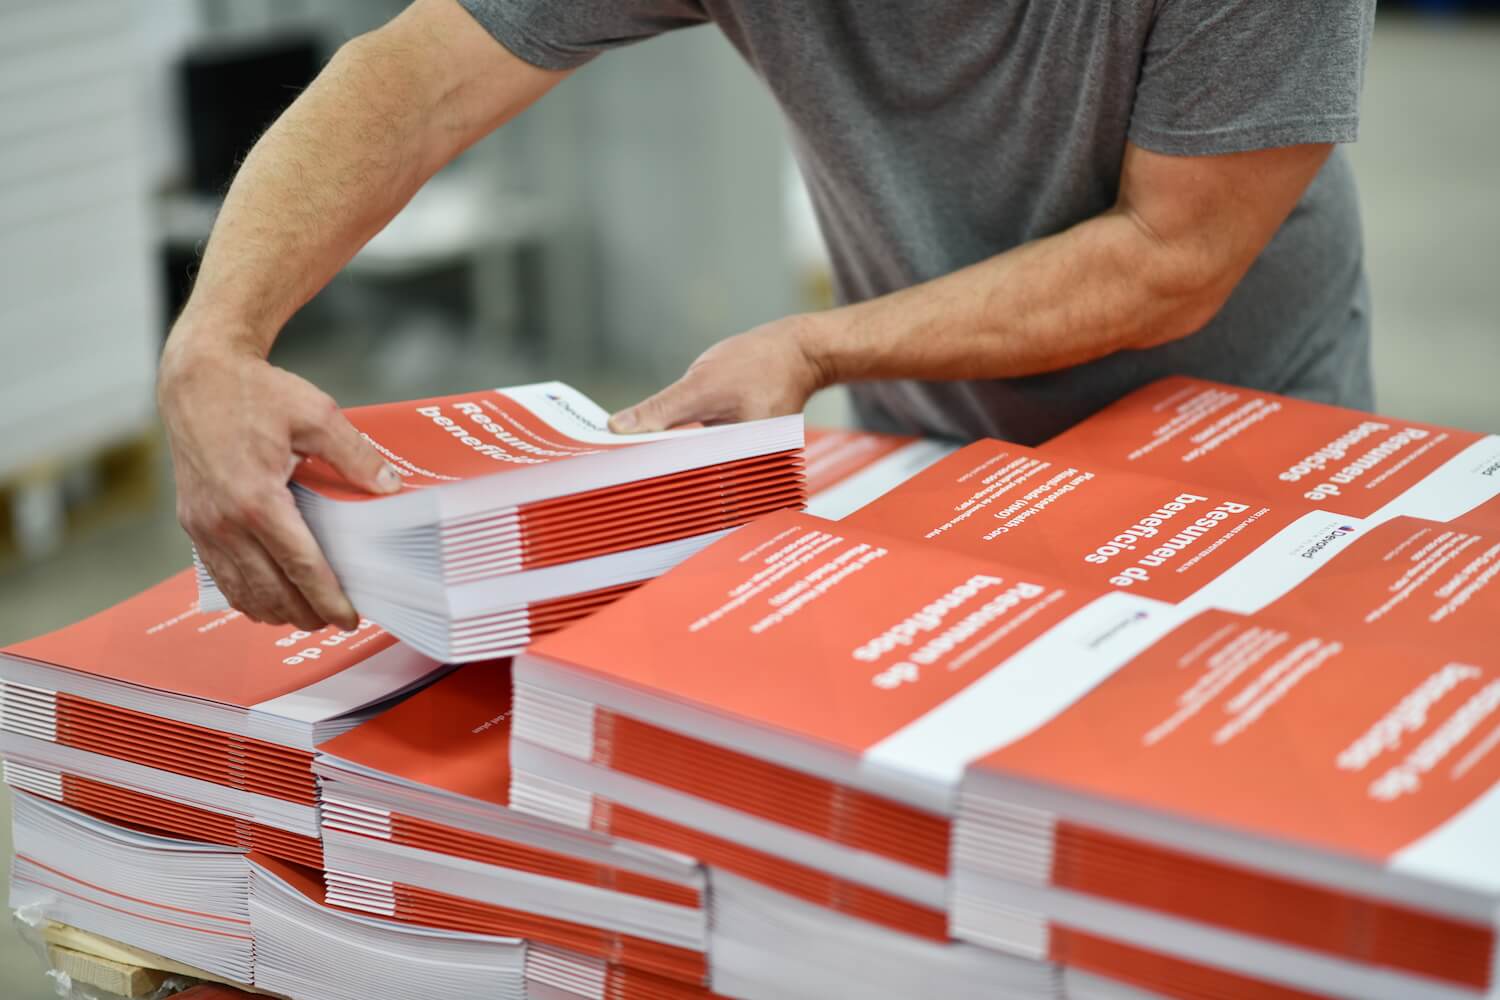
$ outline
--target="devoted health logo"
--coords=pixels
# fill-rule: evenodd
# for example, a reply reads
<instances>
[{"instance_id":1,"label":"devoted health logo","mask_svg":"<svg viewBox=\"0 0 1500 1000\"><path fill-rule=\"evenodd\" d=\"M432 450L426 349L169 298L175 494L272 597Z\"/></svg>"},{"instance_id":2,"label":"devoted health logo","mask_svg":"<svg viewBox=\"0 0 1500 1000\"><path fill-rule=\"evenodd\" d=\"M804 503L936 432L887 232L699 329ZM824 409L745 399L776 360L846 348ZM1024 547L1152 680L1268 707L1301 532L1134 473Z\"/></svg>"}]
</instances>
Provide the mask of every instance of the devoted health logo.
<instances>
[{"instance_id":1,"label":"devoted health logo","mask_svg":"<svg viewBox=\"0 0 1500 1000\"><path fill-rule=\"evenodd\" d=\"M1123 632L1134 627L1152 616L1150 610L1140 609L1132 612L1122 619L1110 625L1090 640L1086 646L1091 650L1098 649Z\"/></svg>"},{"instance_id":2,"label":"devoted health logo","mask_svg":"<svg viewBox=\"0 0 1500 1000\"><path fill-rule=\"evenodd\" d=\"M589 419L575 408L569 400L551 391L544 391L544 397L583 426L596 431L601 431L606 428L595 421Z\"/></svg>"},{"instance_id":3,"label":"devoted health logo","mask_svg":"<svg viewBox=\"0 0 1500 1000\"><path fill-rule=\"evenodd\" d=\"M1331 544L1353 533L1357 530L1354 525L1345 524L1336 527L1319 538L1302 550L1299 554L1303 559L1313 559Z\"/></svg>"}]
</instances>

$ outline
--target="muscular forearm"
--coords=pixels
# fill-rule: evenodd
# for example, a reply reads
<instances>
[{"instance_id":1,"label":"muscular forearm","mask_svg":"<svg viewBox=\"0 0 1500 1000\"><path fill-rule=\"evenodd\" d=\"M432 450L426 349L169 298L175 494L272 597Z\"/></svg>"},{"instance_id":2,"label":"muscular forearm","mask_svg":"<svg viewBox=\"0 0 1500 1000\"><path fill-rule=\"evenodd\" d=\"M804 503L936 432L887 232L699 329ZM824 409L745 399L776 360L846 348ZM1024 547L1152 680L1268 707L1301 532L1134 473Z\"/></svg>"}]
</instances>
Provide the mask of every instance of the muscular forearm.
<instances>
[{"instance_id":1,"label":"muscular forearm","mask_svg":"<svg viewBox=\"0 0 1500 1000\"><path fill-rule=\"evenodd\" d=\"M868 379L909 378L932 380L1005 378L1053 370L1081 363L1127 348L1145 346L1192 333L1211 318L1241 275L1200 264L1191 249L1167 245L1125 210L1114 210L1065 231L909 289L823 314L803 326L803 345L825 384Z\"/></svg>"},{"instance_id":2,"label":"muscular forearm","mask_svg":"<svg viewBox=\"0 0 1500 1000\"><path fill-rule=\"evenodd\" d=\"M867 379L908 378L929 380L1006 378L1054 370L1086 362L1123 349L1149 347L1196 332L1214 316L1291 211L1332 150L1328 145L1309 145L1200 158L1165 156L1127 145L1116 206L1062 233L1028 244L927 283L813 318L799 327L799 343L822 384Z\"/></svg>"},{"instance_id":3,"label":"muscular forearm","mask_svg":"<svg viewBox=\"0 0 1500 1000\"><path fill-rule=\"evenodd\" d=\"M1207 266L1197 249L1163 239L1123 206L1057 235L1031 243L947 275L862 303L778 321L709 348L676 384L613 419L615 430L654 430L694 421L717 422L800 410L812 392L839 383L882 379L951 380L1002 379L1068 367L1126 348L1145 346L1191 333L1212 317L1239 279L1240 269Z\"/></svg>"}]
</instances>

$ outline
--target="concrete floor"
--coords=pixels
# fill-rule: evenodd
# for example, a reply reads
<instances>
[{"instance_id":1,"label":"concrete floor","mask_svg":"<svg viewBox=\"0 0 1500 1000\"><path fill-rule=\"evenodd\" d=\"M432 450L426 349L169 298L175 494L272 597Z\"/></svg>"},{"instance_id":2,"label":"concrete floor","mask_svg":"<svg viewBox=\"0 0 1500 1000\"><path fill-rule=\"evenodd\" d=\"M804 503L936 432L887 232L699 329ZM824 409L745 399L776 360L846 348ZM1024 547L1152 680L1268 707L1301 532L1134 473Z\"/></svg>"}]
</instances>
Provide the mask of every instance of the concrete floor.
<instances>
[{"instance_id":1,"label":"concrete floor","mask_svg":"<svg viewBox=\"0 0 1500 1000\"><path fill-rule=\"evenodd\" d=\"M1390 413L1500 433L1500 280L1496 280L1500 254L1500 105L1492 97L1500 88L1500 25L1438 25L1384 20L1377 31L1367 88L1361 143L1354 150L1362 187L1370 268L1376 295L1377 370L1382 408ZM166 485L156 511L98 528L46 562L0 574L0 645L66 624L152 583L189 562L189 549L173 518ZM8 1000L40 1000L54 995L33 956L8 925L0 926L0 996ZM325 386L348 405L382 395L331 353L303 351L279 359ZM430 374L433 394L447 385L480 385L491 370L496 384L551 376L496 357L478 369L471 363L435 367ZM644 388L582 373L565 374L608 406L632 402ZM9 806L0 792L0 859L9 855ZM817 416L834 420L843 410L837 397L818 401Z\"/></svg>"}]
</instances>

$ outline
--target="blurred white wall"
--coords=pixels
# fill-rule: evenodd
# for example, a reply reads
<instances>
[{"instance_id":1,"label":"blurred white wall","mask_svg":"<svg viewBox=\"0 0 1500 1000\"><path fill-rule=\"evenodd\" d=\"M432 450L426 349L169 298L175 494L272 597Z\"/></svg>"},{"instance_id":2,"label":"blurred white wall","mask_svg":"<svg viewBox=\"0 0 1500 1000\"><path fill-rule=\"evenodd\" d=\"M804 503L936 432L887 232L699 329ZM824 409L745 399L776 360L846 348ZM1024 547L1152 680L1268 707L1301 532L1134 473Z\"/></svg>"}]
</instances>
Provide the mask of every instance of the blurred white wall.
<instances>
[{"instance_id":1,"label":"blurred white wall","mask_svg":"<svg viewBox=\"0 0 1500 1000\"><path fill-rule=\"evenodd\" d=\"M578 108L575 153L581 160L577 206L592 229L598 254L599 327L612 360L659 379L672 378L714 341L793 311L795 290L784 201L786 144L781 117L767 94L717 30L693 28L598 60L564 85L574 91L563 96Z\"/></svg>"},{"instance_id":2,"label":"blurred white wall","mask_svg":"<svg viewBox=\"0 0 1500 1000\"><path fill-rule=\"evenodd\" d=\"M1363 104L1360 141L1351 148L1360 187L1372 289L1377 407L1395 415L1500 434L1500 20L1377 20Z\"/></svg>"}]
</instances>

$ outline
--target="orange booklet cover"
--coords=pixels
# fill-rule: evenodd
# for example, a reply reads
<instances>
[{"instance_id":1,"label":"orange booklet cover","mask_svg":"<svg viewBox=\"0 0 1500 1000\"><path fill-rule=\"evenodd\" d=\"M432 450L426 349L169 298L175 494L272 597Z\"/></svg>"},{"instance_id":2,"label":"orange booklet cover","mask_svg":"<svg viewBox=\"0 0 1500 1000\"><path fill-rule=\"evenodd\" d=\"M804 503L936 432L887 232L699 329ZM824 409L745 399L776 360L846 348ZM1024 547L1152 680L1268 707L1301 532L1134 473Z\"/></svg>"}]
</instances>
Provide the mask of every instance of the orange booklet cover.
<instances>
[{"instance_id":1,"label":"orange booklet cover","mask_svg":"<svg viewBox=\"0 0 1500 1000\"><path fill-rule=\"evenodd\" d=\"M354 764L364 771L397 778L415 786L503 807L508 803L510 780L509 749L511 698L511 674L508 660L468 664L380 715L319 747L320 756Z\"/></svg>"},{"instance_id":2,"label":"orange booklet cover","mask_svg":"<svg viewBox=\"0 0 1500 1000\"><path fill-rule=\"evenodd\" d=\"M1253 611L1328 561L1355 530L1356 520L1285 505L1273 505L1247 492L1211 486L1195 486L993 440L982 440L961 449L844 519L847 523L1000 563L1040 570L1076 584L1102 590L1115 589L1173 603L1197 597L1201 603Z\"/></svg>"},{"instance_id":3,"label":"orange booklet cover","mask_svg":"<svg viewBox=\"0 0 1500 1000\"><path fill-rule=\"evenodd\" d=\"M1461 657L1491 658L1494 648L1491 623L1500 612L1500 525L1492 525L1481 510L1445 523L1399 516L1381 523L1262 501L1253 495L1213 486L1196 486L1090 463L1064 454L985 439L960 449L844 519L842 523L1012 566L1036 569L1083 587L1119 590L1200 610L1211 607L1342 628L1362 641L1412 644Z\"/></svg>"},{"instance_id":4,"label":"orange booklet cover","mask_svg":"<svg viewBox=\"0 0 1500 1000\"><path fill-rule=\"evenodd\" d=\"M393 637L367 620L348 633L331 627L310 634L290 626L263 626L234 611L199 615L194 571L185 570L131 598L57 631L0 649L0 677L9 676L29 663L55 669L54 674L83 674L152 691L315 722L345 714L400 692L439 667Z\"/></svg>"},{"instance_id":5,"label":"orange booklet cover","mask_svg":"<svg viewBox=\"0 0 1500 1000\"><path fill-rule=\"evenodd\" d=\"M1336 407L1187 377L1171 377L1151 384L1127 396L1046 443L1045 452L1162 476L1171 480L1253 492L1280 506L1323 510L1355 517L1409 515L1443 521L1475 511L1491 523L1500 523L1500 438Z\"/></svg>"},{"instance_id":6,"label":"orange booklet cover","mask_svg":"<svg viewBox=\"0 0 1500 1000\"><path fill-rule=\"evenodd\" d=\"M966 687L1096 599L1096 592L1037 573L897 542L883 535L798 513L780 513L760 519L577 626L543 639L517 665L519 683L530 662L566 663L610 685L644 689L693 708L861 755Z\"/></svg>"},{"instance_id":7,"label":"orange booklet cover","mask_svg":"<svg viewBox=\"0 0 1500 1000\"><path fill-rule=\"evenodd\" d=\"M1368 529L1315 573L1265 609L1266 617L1289 621L1302 621L1340 629L1363 642L1397 644L1419 651L1434 651L1466 661L1486 662L1500 659L1496 624L1500 619L1500 526L1466 516L1446 523L1398 517Z\"/></svg>"},{"instance_id":8,"label":"orange booklet cover","mask_svg":"<svg viewBox=\"0 0 1500 1000\"><path fill-rule=\"evenodd\" d=\"M346 410L348 418L402 474L404 489L421 489L542 465L628 446L629 439L610 440L592 412L584 412L557 388L523 391L488 390L418 401L379 404ZM378 498L351 487L323 461L311 460L299 466L293 481L333 500L362 501Z\"/></svg>"},{"instance_id":9,"label":"orange booklet cover","mask_svg":"<svg viewBox=\"0 0 1500 1000\"><path fill-rule=\"evenodd\" d=\"M911 879L894 925L929 922L907 905L930 906L929 886L946 871L947 821L963 766L1060 709L1182 616L1160 601L1066 584L1040 573L927 548L805 514L781 513L754 522L585 622L541 640L515 662L517 698L514 745L539 750L517 774L559 781L547 768L574 768L552 752L835 843L846 844L897 863ZM825 902L812 856L789 844L734 856L730 825L703 829L691 852L748 876L799 865L814 897ZM601 789L594 801L617 800L601 829L679 850L694 836L678 813L658 814L654 834L626 833L625 818L653 809ZM854 912L860 875L833 871ZM549 724L551 714L581 701L593 708ZM537 805L537 814L573 822ZM673 765L691 756L693 770Z\"/></svg>"}]
</instances>

